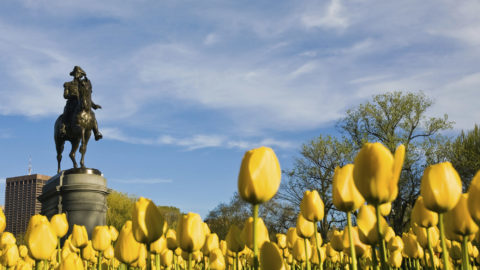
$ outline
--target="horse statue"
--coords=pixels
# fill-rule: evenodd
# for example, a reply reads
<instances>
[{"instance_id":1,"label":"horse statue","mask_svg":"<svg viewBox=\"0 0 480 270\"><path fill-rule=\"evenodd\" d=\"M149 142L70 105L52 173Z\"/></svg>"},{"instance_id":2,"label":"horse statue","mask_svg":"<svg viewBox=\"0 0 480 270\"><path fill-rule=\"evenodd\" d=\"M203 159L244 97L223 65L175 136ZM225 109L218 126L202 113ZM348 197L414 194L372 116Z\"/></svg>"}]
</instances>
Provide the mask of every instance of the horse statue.
<instances>
[{"instance_id":1,"label":"horse statue","mask_svg":"<svg viewBox=\"0 0 480 270\"><path fill-rule=\"evenodd\" d=\"M72 81L64 83L64 98L68 100L63 114L58 117L54 126L54 138L56 146L58 169L58 173L60 173L62 156L65 142L70 141L72 147L69 155L73 163L73 168L79 168L75 158L76 152L80 145L79 151L81 154L81 158L80 162L81 168L85 168L85 164L84 160L88 142L91 136L92 130L97 141L101 139L102 135L98 130L98 126L93 109L98 109L102 106L93 103L91 98L92 90L92 86L90 80L86 77L86 73L79 67L75 66L73 71L69 74L75 77Z\"/></svg>"}]
</instances>

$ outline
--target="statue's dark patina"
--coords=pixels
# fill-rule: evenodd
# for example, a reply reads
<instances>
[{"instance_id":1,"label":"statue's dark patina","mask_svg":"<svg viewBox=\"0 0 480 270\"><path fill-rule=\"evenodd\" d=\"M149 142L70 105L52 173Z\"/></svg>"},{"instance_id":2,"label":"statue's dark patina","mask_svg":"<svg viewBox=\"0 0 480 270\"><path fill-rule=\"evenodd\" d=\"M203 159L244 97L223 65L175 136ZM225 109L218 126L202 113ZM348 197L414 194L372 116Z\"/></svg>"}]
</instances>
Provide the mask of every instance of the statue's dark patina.
<instances>
[{"instance_id":1,"label":"statue's dark patina","mask_svg":"<svg viewBox=\"0 0 480 270\"><path fill-rule=\"evenodd\" d=\"M92 131L94 132L94 136L97 141L101 139L103 135L98 131L98 126L93 109L101 109L101 106L94 103L91 98L92 92L92 86L90 81L87 77L85 72L79 66L75 66L70 74L74 80L64 83L64 98L68 100L64 109L64 113L57 118L54 128L54 137L56 146L58 167L58 172L61 172L61 162L65 141L70 141L72 146L71 150L69 155L73 163L74 168L78 167L75 157L75 153L80 145L81 160L80 161L81 168L85 168L84 159L85 153L87 149L87 145Z\"/></svg>"}]
</instances>

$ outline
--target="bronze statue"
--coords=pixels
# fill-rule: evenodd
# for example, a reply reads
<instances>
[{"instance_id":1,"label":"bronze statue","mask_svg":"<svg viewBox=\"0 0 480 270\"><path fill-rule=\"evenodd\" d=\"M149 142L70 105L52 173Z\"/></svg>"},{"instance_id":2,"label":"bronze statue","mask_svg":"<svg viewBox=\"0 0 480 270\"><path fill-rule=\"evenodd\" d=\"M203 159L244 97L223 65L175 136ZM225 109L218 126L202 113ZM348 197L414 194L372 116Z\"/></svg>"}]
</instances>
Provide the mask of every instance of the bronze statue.
<instances>
[{"instance_id":1,"label":"bronze statue","mask_svg":"<svg viewBox=\"0 0 480 270\"><path fill-rule=\"evenodd\" d=\"M102 134L98 131L98 126L93 109L101 109L100 105L94 103L91 98L92 90L92 86L90 81L87 77L85 72L79 66L75 66L70 75L74 77L72 81L64 83L64 98L68 100L64 109L64 113L57 118L54 128L54 137L56 146L58 167L58 172L60 172L62 155L64 148L65 141L70 141L72 147L69 155L73 163L74 168L78 167L75 157L76 152L81 142L80 150L81 156L80 164L81 168L85 168L84 157L89 139L93 130L96 141L102 139Z\"/></svg>"}]
</instances>

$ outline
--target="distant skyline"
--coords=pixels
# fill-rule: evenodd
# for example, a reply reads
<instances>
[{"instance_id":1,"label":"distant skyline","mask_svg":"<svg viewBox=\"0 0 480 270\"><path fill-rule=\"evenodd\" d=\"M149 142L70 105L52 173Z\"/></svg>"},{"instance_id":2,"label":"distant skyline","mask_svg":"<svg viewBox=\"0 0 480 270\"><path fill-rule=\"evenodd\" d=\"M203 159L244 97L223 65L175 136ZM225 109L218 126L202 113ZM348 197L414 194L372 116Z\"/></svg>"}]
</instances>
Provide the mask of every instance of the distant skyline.
<instances>
[{"instance_id":1,"label":"distant skyline","mask_svg":"<svg viewBox=\"0 0 480 270\"><path fill-rule=\"evenodd\" d=\"M53 125L57 116L64 111L63 83L72 79L68 75L75 65L82 66L93 85L93 101L103 106L96 114L104 140L89 143L85 164L103 171L110 188L152 199L156 204L175 206L186 212L197 212L203 217L221 202L227 202L236 190L238 170L245 150L263 145L270 146L276 151L283 169L291 168L302 144L320 135L337 135L335 124L347 110L370 99L373 95L390 91L422 91L436 102L428 112L431 117L447 115L456 123L452 135L463 129L471 129L480 117L477 103L480 98L480 3L476 1L367 1L363 0L293 1L172 1L116 1L9 0L0 2L0 178L27 174L29 155L32 159L33 173L53 175L56 171ZM71 168L67 143L61 168ZM0 202L4 197L5 180L0 182Z\"/></svg>"}]
</instances>

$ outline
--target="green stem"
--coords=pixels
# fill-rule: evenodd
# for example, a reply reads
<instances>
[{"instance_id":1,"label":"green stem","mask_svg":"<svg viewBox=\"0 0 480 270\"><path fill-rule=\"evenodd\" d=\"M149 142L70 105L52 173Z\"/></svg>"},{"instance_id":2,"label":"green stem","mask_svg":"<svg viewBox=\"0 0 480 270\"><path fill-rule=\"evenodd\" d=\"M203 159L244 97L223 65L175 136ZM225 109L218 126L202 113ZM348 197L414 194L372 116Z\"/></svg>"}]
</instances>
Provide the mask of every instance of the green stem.
<instances>
[{"instance_id":1,"label":"green stem","mask_svg":"<svg viewBox=\"0 0 480 270\"><path fill-rule=\"evenodd\" d=\"M310 262L308 257L309 251L308 253L307 242L308 241L307 238L304 238L304 244L305 248L304 246L305 251L306 265L307 270L311 270Z\"/></svg>"},{"instance_id":2,"label":"green stem","mask_svg":"<svg viewBox=\"0 0 480 270\"><path fill-rule=\"evenodd\" d=\"M354 245L352 231L351 216L351 212L347 212L347 222L349 238L350 248L351 255L352 261L352 270L357 270L357 263L355 247Z\"/></svg>"},{"instance_id":3,"label":"green stem","mask_svg":"<svg viewBox=\"0 0 480 270\"><path fill-rule=\"evenodd\" d=\"M378 262L376 254L376 249L375 245L372 245L371 248L372 252L372 256L374 269L377 269L375 270L379 269Z\"/></svg>"},{"instance_id":4,"label":"green stem","mask_svg":"<svg viewBox=\"0 0 480 270\"><path fill-rule=\"evenodd\" d=\"M60 265L62 259L61 256L61 252L60 237L57 237L57 261Z\"/></svg>"},{"instance_id":5,"label":"green stem","mask_svg":"<svg viewBox=\"0 0 480 270\"><path fill-rule=\"evenodd\" d=\"M318 225L316 221L314 223L315 241L317 252L318 257L319 261L319 266L320 270L323 270L322 258L321 257L320 247L318 239Z\"/></svg>"},{"instance_id":6,"label":"green stem","mask_svg":"<svg viewBox=\"0 0 480 270\"><path fill-rule=\"evenodd\" d=\"M41 270L41 262L43 261L39 260L36 260L35 265L35 269L37 270Z\"/></svg>"},{"instance_id":7,"label":"green stem","mask_svg":"<svg viewBox=\"0 0 480 270\"><path fill-rule=\"evenodd\" d=\"M426 228L427 238L428 245L428 249L430 256L430 261L432 270L433 269L435 269L434 254L433 248L431 244L431 237L429 228Z\"/></svg>"},{"instance_id":8,"label":"green stem","mask_svg":"<svg viewBox=\"0 0 480 270\"><path fill-rule=\"evenodd\" d=\"M190 252L188 256L188 270L192 270L192 253Z\"/></svg>"},{"instance_id":9,"label":"green stem","mask_svg":"<svg viewBox=\"0 0 480 270\"><path fill-rule=\"evenodd\" d=\"M99 251L98 257L97 260L97 270L101 270L102 269L101 265L102 259L102 255L103 255L102 251Z\"/></svg>"},{"instance_id":10,"label":"green stem","mask_svg":"<svg viewBox=\"0 0 480 270\"><path fill-rule=\"evenodd\" d=\"M160 270L160 254L156 253L155 256L155 266L156 270Z\"/></svg>"},{"instance_id":11,"label":"green stem","mask_svg":"<svg viewBox=\"0 0 480 270\"><path fill-rule=\"evenodd\" d=\"M377 222L376 224L378 236L378 241L380 249L380 254L381 258L380 259L381 265L381 269L388 269L386 254L385 247L385 243L381 234L381 222L380 205L376 205L375 207L376 211Z\"/></svg>"},{"instance_id":12,"label":"green stem","mask_svg":"<svg viewBox=\"0 0 480 270\"><path fill-rule=\"evenodd\" d=\"M257 242L258 236L257 226L256 225L258 221L258 218L259 204L255 204L254 206L253 204L253 249L254 255L253 262L254 270L258 270L259 269L258 250Z\"/></svg>"},{"instance_id":13,"label":"green stem","mask_svg":"<svg viewBox=\"0 0 480 270\"><path fill-rule=\"evenodd\" d=\"M468 248L468 236L463 236L462 245L462 270L470 270L469 264L470 265L469 259Z\"/></svg>"},{"instance_id":14,"label":"green stem","mask_svg":"<svg viewBox=\"0 0 480 270\"><path fill-rule=\"evenodd\" d=\"M439 213L438 216L439 221L440 237L441 241L443 258L444 270L450 270L450 266L448 260L449 260L449 256L448 251L446 246L446 242L444 232L444 224L443 217L444 217L443 213Z\"/></svg>"},{"instance_id":15,"label":"green stem","mask_svg":"<svg viewBox=\"0 0 480 270\"><path fill-rule=\"evenodd\" d=\"M152 269L151 258L151 248L150 243L147 243L146 246L147 250L146 267L147 270L151 270Z\"/></svg>"},{"instance_id":16,"label":"green stem","mask_svg":"<svg viewBox=\"0 0 480 270\"><path fill-rule=\"evenodd\" d=\"M238 252L235 252L234 268L235 270L239 269L238 264L239 263Z\"/></svg>"},{"instance_id":17,"label":"green stem","mask_svg":"<svg viewBox=\"0 0 480 270\"><path fill-rule=\"evenodd\" d=\"M420 266L419 259L415 259L415 268L416 270L420 270Z\"/></svg>"}]
</instances>

